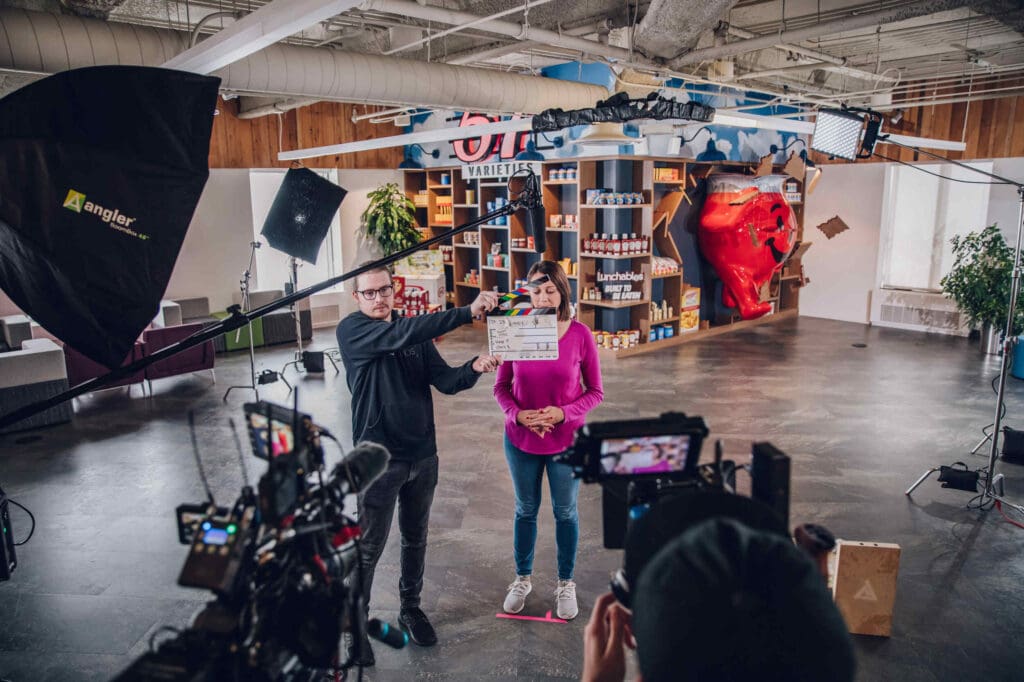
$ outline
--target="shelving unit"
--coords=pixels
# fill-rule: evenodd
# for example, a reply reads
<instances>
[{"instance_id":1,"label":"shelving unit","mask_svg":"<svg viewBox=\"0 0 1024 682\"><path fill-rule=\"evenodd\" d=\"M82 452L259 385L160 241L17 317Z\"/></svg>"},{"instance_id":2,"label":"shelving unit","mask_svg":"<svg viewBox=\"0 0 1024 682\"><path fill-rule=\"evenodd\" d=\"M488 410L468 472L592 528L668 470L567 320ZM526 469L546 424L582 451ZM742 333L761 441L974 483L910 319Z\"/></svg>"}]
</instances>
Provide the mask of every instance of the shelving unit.
<instances>
[{"instance_id":1,"label":"shelving unit","mask_svg":"<svg viewBox=\"0 0 1024 682\"><path fill-rule=\"evenodd\" d=\"M765 288L765 300L775 301L776 313L754 321L720 320L702 321L700 330L683 334L680 328L685 289L700 284L698 272L693 274L688 285L680 253L669 227L686 199L683 194L709 174L723 172L752 173L756 163L695 163L677 158L637 157L589 157L572 160L561 159L544 163L541 190L548 226L547 248L543 256L527 248L511 248L512 240L528 237L520 215L507 216L505 225L488 224L477 227L478 243L466 244L462 235L455 238L453 261L447 269L454 305L469 305L481 288L508 291L525 278L530 266L541 258L575 264L577 274L568 275L578 319L593 330L612 333L624 330L639 330L639 345L607 353L616 357L626 357L796 315L800 288L805 283L799 258L789 260L781 274L776 274ZM410 197L421 191L428 195L427 207L417 209L417 222L431 235L456 227L490 210L488 204L508 199L506 179L462 180L461 167L406 171L406 190ZM651 250L641 254L602 254L582 252L583 242L595 233L627 238L631 235L647 238ZM597 277L632 272L643 276L630 284L634 292L641 291L640 300L581 299L580 292L607 284ZM587 204L587 190L604 189L612 193L641 194L644 202L636 204ZM797 240L803 239L803 182L788 186L802 199L791 204L797 218ZM431 222L440 197L451 202L452 224ZM652 257L666 257L678 263L677 271L653 274ZM671 337L649 342L651 328L671 325ZM552 179L554 170L575 168L575 179ZM496 244L502 258L501 267L488 265L488 255ZM654 320L651 304L662 305L673 313ZM674 172L678 179L654 179L656 175ZM475 282L466 282L467 275L475 272ZM442 174L450 177L449 183L441 183ZM702 291L704 297L714 293Z\"/></svg>"}]
</instances>

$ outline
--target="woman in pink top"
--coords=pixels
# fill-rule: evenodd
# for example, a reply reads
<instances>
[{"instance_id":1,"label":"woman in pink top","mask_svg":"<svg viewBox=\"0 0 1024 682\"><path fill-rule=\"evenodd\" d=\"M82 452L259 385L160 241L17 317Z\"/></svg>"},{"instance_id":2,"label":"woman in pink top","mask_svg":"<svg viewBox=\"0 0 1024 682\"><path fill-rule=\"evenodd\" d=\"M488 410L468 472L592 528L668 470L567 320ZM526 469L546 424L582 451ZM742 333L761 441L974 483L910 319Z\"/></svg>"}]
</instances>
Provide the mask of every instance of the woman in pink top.
<instances>
[{"instance_id":1,"label":"woman in pink top","mask_svg":"<svg viewBox=\"0 0 1024 682\"><path fill-rule=\"evenodd\" d=\"M579 533L577 507L578 479L573 478L569 466L554 462L553 455L563 452L572 444L576 429L583 424L587 413L602 401L603 392L597 348L590 329L570 316L570 289L567 277L557 263L545 260L534 264L526 278L531 281L547 275L547 281L531 292L531 304L537 308L549 307L558 310L558 360L513 361L500 364L493 393L505 414L505 449L516 496L513 546L517 577L509 587L503 607L506 612L517 613L524 608L526 596L532 591L531 578L543 476L546 469L555 522L558 572L555 608L558 618L573 619L578 613L573 576Z\"/></svg>"}]
</instances>

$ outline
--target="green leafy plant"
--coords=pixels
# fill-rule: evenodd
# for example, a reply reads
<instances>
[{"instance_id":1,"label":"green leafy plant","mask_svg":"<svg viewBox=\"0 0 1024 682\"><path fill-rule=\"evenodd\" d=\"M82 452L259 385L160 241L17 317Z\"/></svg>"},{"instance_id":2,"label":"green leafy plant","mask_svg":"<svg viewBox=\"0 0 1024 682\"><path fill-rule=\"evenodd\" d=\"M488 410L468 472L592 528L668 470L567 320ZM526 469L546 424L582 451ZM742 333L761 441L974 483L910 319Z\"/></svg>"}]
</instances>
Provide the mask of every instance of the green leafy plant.
<instances>
[{"instance_id":1,"label":"green leafy plant","mask_svg":"<svg viewBox=\"0 0 1024 682\"><path fill-rule=\"evenodd\" d=\"M1013 250L1007 245L996 224L963 236L954 236L951 240L954 262L949 273L940 280L943 293L952 298L974 327L979 327L986 324L1001 328L1005 323L1011 291L1013 263ZM1024 312L1021 308L1021 297L1018 299L1014 333L1019 333Z\"/></svg>"},{"instance_id":2,"label":"green leafy plant","mask_svg":"<svg viewBox=\"0 0 1024 682\"><path fill-rule=\"evenodd\" d=\"M390 255L419 243L421 236L415 225L415 206L396 183L388 183L368 193L370 204L361 216L364 233L378 243L385 256Z\"/></svg>"}]
</instances>

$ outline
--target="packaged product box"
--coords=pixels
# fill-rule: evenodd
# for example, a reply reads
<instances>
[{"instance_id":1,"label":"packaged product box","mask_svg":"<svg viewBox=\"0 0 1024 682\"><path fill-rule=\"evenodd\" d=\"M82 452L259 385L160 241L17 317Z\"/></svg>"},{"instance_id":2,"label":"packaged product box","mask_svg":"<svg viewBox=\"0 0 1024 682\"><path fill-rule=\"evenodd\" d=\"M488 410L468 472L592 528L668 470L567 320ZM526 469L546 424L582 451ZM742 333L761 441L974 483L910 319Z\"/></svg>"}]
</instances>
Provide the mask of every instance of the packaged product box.
<instances>
[{"instance_id":1,"label":"packaged product box","mask_svg":"<svg viewBox=\"0 0 1024 682\"><path fill-rule=\"evenodd\" d=\"M444 306L446 299L446 293L445 278L443 274L431 276L411 276L407 275L402 278L406 289L412 291L417 289L421 289L427 292L426 305L439 305ZM397 298L395 304L397 308L398 303Z\"/></svg>"},{"instance_id":2,"label":"packaged product box","mask_svg":"<svg viewBox=\"0 0 1024 682\"><path fill-rule=\"evenodd\" d=\"M700 323L699 315L700 311L699 306L692 306L687 308L683 308L680 314L680 333L688 333L698 331Z\"/></svg>"},{"instance_id":3,"label":"packaged product box","mask_svg":"<svg viewBox=\"0 0 1024 682\"><path fill-rule=\"evenodd\" d=\"M694 307L700 307L700 287L696 287L688 284L684 284L684 288L682 294L681 309L685 310Z\"/></svg>"}]
</instances>

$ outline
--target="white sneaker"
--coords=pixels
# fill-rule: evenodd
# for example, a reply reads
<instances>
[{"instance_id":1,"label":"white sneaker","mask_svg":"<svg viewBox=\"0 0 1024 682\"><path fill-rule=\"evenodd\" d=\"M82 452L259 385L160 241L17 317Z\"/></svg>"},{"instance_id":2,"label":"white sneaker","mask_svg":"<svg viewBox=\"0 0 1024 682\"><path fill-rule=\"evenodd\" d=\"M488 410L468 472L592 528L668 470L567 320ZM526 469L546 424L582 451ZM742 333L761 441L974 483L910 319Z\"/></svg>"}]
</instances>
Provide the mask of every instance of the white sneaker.
<instances>
[{"instance_id":1,"label":"white sneaker","mask_svg":"<svg viewBox=\"0 0 1024 682\"><path fill-rule=\"evenodd\" d=\"M508 613L519 613L525 606L525 598L532 590L531 576L517 576L516 580L508 586L508 592L504 601L503 610Z\"/></svg>"},{"instance_id":2,"label":"white sneaker","mask_svg":"<svg viewBox=\"0 0 1024 682\"><path fill-rule=\"evenodd\" d=\"M565 581L559 580L558 585L555 591L556 599L556 613L558 618L566 620L574 619L578 614L578 607L575 589L576 587L574 581L570 580Z\"/></svg>"}]
</instances>

